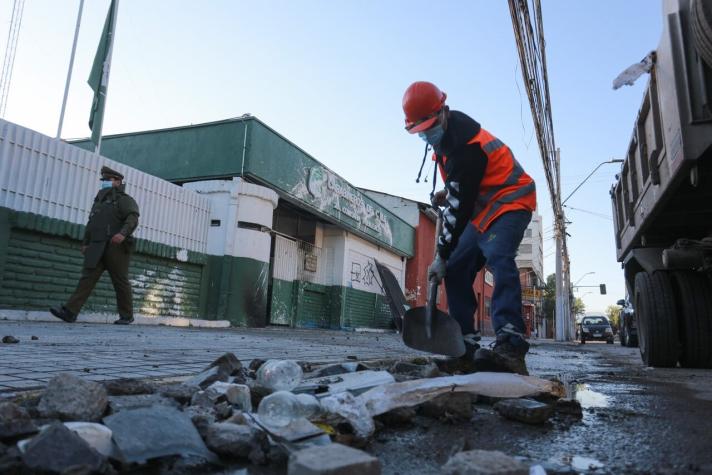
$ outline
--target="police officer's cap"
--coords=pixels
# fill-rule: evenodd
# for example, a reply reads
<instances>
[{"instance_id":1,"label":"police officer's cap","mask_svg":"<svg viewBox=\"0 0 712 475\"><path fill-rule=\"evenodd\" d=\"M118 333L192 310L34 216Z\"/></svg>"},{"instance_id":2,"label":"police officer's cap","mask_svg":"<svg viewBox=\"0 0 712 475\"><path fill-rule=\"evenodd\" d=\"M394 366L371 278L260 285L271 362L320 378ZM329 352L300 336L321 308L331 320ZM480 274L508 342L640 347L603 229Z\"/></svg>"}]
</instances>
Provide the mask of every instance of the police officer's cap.
<instances>
[{"instance_id":1,"label":"police officer's cap","mask_svg":"<svg viewBox=\"0 0 712 475\"><path fill-rule=\"evenodd\" d=\"M104 178L115 178L120 180L124 180L124 176L120 173L106 166L102 166L101 171L101 176Z\"/></svg>"}]
</instances>

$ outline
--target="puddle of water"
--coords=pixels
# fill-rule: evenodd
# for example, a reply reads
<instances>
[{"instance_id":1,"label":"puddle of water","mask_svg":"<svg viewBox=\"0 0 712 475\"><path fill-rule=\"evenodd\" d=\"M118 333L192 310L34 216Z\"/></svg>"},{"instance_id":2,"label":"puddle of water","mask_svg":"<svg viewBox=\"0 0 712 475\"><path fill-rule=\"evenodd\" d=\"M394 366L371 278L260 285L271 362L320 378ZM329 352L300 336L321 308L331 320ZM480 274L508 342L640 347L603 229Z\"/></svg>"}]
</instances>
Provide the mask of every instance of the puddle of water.
<instances>
[{"instance_id":1,"label":"puddle of water","mask_svg":"<svg viewBox=\"0 0 712 475\"><path fill-rule=\"evenodd\" d=\"M591 390L588 384L578 384L574 385L575 399L580 403L582 408L601 408L609 406L609 397L599 392Z\"/></svg>"},{"instance_id":2,"label":"puddle of water","mask_svg":"<svg viewBox=\"0 0 712 475\"><path fill-rule=\"evenodd\" d=\"M595 459L586 457L578 456L574 456L571 460L571 466L574 470L579 471L593 471L604 468L604 464Z\"/></svg>"}]
</instances>

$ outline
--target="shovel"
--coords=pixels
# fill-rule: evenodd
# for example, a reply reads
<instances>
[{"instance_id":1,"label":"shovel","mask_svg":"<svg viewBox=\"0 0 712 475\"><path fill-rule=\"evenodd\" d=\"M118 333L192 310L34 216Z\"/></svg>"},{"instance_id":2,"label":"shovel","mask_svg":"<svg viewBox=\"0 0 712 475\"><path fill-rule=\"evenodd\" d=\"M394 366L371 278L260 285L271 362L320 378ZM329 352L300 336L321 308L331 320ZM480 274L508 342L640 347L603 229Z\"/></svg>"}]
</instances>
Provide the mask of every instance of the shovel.
<instances>
[{"instance_id":1,"label":"shovel","mask_svg":"<svg viewBox=\"0 0 712 475\"><path fill-rule=\"evenodd\" d=\"M403 340L406 345L412 348L428 352L458 357L466 353L460 325L446 313L437 308L437 295L440 282L437 278L429 279L427 301L426 306L412 308L405 312L403 323ZM436 223L435 254L437 254L437 243L442 230L442 217L439 211Z\"/></svg>"}]
</instances>

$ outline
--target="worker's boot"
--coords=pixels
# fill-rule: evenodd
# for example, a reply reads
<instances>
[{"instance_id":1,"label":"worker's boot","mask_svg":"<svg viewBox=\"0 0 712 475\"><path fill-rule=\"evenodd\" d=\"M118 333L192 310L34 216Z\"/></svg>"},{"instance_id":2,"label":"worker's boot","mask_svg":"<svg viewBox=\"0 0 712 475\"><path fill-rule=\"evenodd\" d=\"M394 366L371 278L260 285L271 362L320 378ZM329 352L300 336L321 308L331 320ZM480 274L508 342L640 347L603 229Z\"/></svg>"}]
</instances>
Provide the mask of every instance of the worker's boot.
<instances>
[{"instance_id":1,"label":"worker's boot","mask_svg":"<svg viewBox=\"0 0 712 475\"><path fill-rule=\"evenodd\" d=\"M474 365L477 371L504 372L525 375L529 374L526 366L525 357L530 345L520 336L507 334L498 335L493 349L481 348L476 351L474 357Z\"/></svg>"},{"instance_id":2,"label":"worker's boot","mask_svg":"<svg viewBox=\"0 0 712 475\"><path fill-rule=\"evenodd\" d=\"M50 311L52 315L68 323L72 323L76 321L77 315L72 312L62 305L63 306L57 307L50 307Z\"/></svg>"},{"instance_id":3,"label":"worker's boot","mask_svg":"<svg viewBox=\"0 0 712 475\"><path fill-rule=\"evenodd\" d=\"M459 357L450 357L438 362L439 369L448 373L472 373L476 371L475 362L475 354L480 347L479 342L481 338L479 332L471 334L463 335L463 337L465 348L465 354Z\"/></svg>"}]
</instances>

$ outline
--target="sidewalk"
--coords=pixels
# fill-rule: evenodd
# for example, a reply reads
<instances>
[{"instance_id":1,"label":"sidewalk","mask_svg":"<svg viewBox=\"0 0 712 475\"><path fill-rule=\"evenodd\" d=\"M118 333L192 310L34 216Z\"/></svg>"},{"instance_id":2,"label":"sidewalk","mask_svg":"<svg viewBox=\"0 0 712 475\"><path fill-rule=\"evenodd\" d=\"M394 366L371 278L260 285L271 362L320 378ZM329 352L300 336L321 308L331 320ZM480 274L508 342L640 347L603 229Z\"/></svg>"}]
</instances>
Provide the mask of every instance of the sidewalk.
<instances>
[{"instance_id":1,"label":"sidewalk","mask_svg":"<svg viewBox=\"0 0 712 475\"><path fill-rule=\"evenodd\" d=\"M84 323L17 322L0 320L0 338L10 334L21 341L15 344L0 344L0 393L43 387L57 372L68 372L96 381L124 378L164 378L190 375L198 372L224 352L232 352L246 365L251 359L286 358L316 362L344 361L354 356L360 360L415 355L419 352L407 348L396 333L365 333L323 330L307 330L275 327L260 329L249 328L203 329L134 325L124 326Z\"/></svg>"}]
</instances>

